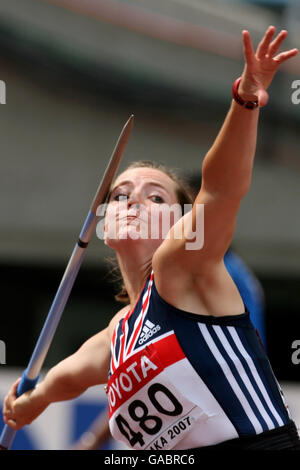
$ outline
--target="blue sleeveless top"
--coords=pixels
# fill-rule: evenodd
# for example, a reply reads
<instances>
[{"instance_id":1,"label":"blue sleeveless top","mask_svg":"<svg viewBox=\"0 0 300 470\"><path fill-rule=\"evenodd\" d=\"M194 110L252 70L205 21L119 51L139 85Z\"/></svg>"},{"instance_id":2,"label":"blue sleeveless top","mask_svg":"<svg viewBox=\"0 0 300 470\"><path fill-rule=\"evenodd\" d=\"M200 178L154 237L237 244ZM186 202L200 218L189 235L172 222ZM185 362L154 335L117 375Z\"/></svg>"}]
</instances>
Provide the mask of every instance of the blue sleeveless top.
<instances>
[{"instance_id":1,"label":"blue sleeveless top","mask_svg":"<svg viewBox=\"0 0 300 470\"><path fill-rule=\"evenodd\" d=\"M290 416L281 391L263 347L250 320L248 311L239 315L215 317L185 312L165 302L156 290L153 271L146 282L134 309L119 322L112 337L110 371L107 389L111 432L114 438L135 449L155 450L186 449L216 444L231 439L258 434L290 423Z\"/></svg>"}]
</instances>

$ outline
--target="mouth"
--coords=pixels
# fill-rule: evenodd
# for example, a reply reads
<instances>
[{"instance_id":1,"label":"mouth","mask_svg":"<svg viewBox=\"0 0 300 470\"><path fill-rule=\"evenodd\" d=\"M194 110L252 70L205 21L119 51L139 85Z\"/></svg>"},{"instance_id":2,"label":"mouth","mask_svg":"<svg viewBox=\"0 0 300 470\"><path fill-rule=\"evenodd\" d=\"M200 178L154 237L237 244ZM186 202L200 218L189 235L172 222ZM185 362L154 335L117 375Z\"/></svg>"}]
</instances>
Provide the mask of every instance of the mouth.
<instances>
[{"instance_id":1,"label":"mouth","mask_svg":"<svg viewBox=\"0 0 300 470\"><path fill-rule=\"evenodd\" d=\"M138 219L138 216L130 215L126 215L128 216L119 217L118 220L120 221L124 220L129 221L133 220Z\"/></svg>"},{"instance_id":2,"label":"mouth","mask_svg":"<svg viewBox=\"0 0 300 470\"><path fill-rule=\"evenodd\" d=\"M139 211L137 212L130 211L128 212L122 211L117 215L118 220L136 220L134 219L146 220L147 218L147 214L144 214Z\"/></svg>"}]
</instances>

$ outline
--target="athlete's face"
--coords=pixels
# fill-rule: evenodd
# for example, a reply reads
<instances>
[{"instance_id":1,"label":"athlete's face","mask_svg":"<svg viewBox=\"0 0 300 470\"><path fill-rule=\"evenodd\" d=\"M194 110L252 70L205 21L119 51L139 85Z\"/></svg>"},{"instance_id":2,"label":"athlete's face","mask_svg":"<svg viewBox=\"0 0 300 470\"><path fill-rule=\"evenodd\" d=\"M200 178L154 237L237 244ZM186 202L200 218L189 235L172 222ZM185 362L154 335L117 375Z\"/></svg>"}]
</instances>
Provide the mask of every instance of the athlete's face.
<instances>
[{"instance_id":1,"label":"athlete's face","mask_svg":"<svg viewBox=\"0 0 300 470\"><path fill-rule=\"evenodd\" d=\"M174 205L178 206L178 202L176 192L176 184L168 175L157 169L141 167L124 171L116 180L110 195L108 207L106 212L104 238L107 245L116 249L121 240L144 240L148 243L153 245L158 246L166 236L169 229L179 217L170 212L170 206L175 207ZM169 225L165 222L169 219Z\"/></svg>"}]
</instances>

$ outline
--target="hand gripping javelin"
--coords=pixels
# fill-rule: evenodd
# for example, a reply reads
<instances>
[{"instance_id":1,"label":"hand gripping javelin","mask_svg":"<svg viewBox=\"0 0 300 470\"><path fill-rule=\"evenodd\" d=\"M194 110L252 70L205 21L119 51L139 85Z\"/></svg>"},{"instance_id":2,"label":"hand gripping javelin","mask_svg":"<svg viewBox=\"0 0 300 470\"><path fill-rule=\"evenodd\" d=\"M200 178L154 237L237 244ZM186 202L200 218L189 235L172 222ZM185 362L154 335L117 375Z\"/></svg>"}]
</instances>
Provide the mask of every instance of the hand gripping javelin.
<instances>
[{"instance_id":1,"label":"hand gripping javelin","mask_svg":"<svg viewBox=\"0 0 300 470\"><path fill-rule=\"evenodd\" d=\"M96 193L74 249L54 299L31 358L27 367L23 373L21 381L18 386L17 395L19 396L29 390L34 388L39 378L39 374L45 359L71 291L83 259L88 244L93 234L99 218L96 213L99 205L105 202L112 182L116 173L130 135L133 126L134 116L132 115L126 123L121 133ZM16 431L7 425L5 425L0 438L0 450L8 450L11 446L15 437Z\"/></svg>"}]
</instances>

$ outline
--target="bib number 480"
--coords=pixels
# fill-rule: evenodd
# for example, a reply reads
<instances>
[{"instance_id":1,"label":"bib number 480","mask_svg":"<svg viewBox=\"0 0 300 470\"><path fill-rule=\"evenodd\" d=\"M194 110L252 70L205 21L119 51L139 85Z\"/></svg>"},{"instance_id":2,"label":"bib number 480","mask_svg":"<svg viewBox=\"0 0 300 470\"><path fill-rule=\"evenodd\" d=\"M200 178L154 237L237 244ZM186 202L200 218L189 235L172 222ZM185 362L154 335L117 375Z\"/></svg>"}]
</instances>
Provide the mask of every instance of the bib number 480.
<instances>
[{"instance_id":1,"label":"bib number 480","mask_svg":"<svg viewBox=\"0 0 300 470\"><path fill-rule=\"evenodd\" d=\"M159 413L169 416L177 416L181 414L183 410L183 408L181 404L168 388L158 382L150 386L147 393L151 403ZM163 423L161 419L158 416L148 415L149 410L145 403L137 399L130 403L128 407L129 416L135 421L139 423L140 428L148 435L155 435L161 430ZM120 431L126 438L132 447L138 443L141 447L145 445L142 432L136 432L131 429L129 424L123 416L120 413L116 418L116 422ZM157 397L158 392L163 393L169 400L171 409L166 409L159 401Z\"/></svg>"}]
</instances>

